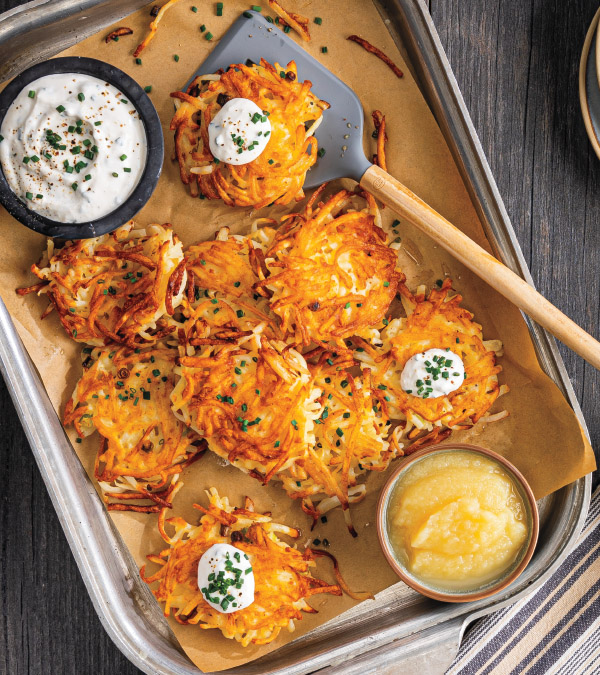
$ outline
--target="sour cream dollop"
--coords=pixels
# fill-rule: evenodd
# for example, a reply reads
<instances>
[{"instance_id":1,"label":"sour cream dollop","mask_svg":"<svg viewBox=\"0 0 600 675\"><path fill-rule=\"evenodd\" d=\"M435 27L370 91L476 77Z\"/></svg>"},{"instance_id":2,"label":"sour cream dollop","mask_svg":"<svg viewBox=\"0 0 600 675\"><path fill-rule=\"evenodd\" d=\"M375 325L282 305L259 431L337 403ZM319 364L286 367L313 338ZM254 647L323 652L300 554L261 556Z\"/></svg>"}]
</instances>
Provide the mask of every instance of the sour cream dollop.
<instances>
[{"instance_id":1,"label":"sour cream dollop","mask_svg":"<svg viewBox=\"0 0 600 675\"><path fill-rule=\"evenodd\" d=\"M400 381L401 387L405 392L421 398L435 398L447 395L461 386L465 378L465 370L463 361L458 355L449 350L433 348L416 354L407 361L401 374Z\"/></svg>"},{"instance_id":2,"label":"sour cream dollop","mask_svg":"<svg viewBox=\"0 0 600 675\"><path fill-rule=\"evenodd\" d=\"M271 125L268 118L269 113L260 109L253 101L245 98L233 98L226 102L211 122L208 129L210 150L213 156L220 161L233 165L244 165L254 160L261 155L270 139Z\"/></svg>"},{"instance_id":3,"label":"sour cream dollop","mask_svg":"<svg viewBox=\"0 0 600 675\"><path fill-rule=\"evenodd\" d=\"M139 182L146 162L147 142L144 125L135 107L116 87L100 79L81 73L65 73L44 76L28 84L13 101L5 116L0 129L0 164L11 190L31 209L58 222L79 223L98 219L110 213L124 203Z\"/></svg>"},{"instance_id":4,"label":"sour cream dollop","mask_svg":"<svg viewBox=\"0 0 600 675\"><path fill-rule=\"evenodd\" d=\"M198 586L206 602L221 613L231 613L246 608L254 602L255 580L250 560L244 552L229 544L215 544L208 549L200 559L198 567Z\"/></svg>"}]
</instances>

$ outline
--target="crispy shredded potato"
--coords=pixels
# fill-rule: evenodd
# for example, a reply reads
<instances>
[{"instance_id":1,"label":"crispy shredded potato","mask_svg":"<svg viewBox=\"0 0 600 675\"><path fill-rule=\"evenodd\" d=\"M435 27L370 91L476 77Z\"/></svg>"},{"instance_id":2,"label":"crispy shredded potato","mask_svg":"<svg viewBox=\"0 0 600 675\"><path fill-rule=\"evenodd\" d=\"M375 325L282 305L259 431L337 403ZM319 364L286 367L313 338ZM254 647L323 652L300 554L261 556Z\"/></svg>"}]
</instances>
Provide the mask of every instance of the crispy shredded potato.
<instances>
[{"instance_id":1,"label":"crispy shredded potato","mask_svg":"<svg viewBox=\"0 0 600 675\"><path fill-rule=\"evenodd\" d=\"M171 312L181 303L187 278L182 245L170 225L151 225L144 229L134 229L134 223L130 221L113 232L96 238L68 242L56 252L52 240L48 240L48 250L40 263L32 265L32 270L44 283L16 291L22 295L32 292L47 295L56 311L68 335L77 341L96 346L104 346L114 342L134 347L153 342L172 330L160 322L163 316Z\"/></svg>"},{"instance_id":2,"label":"crispy shredded potato","mask_svg":"<svg viewBox=\"0 0 600 675\"><path fill-rule=\"evenodd\" d=\"M153 20L150 24L148 33L142 42L137 47L133 54L134 58L139 56L139 55L148 45L154 38L158 28L158 26L164 15L168 9L178 2L178 0L168 0L160 9Z\"/></svg>"},{"instance_id":3,"label":"crispy shredded potato","mask_svg":"<svg viewBox=\"0 0 600 675\"><path fill-rule=\"evenodd\" d=\"M308 448L307 455L303 461L299 461L290 476L282 475L283 486L291 497L302 499L302 509L316 520L325 513L341 505L348 530L356 537L349 509L349 504L361 501L366 493L366 484L358 479L365 479L367 470L384 471L395 456L402 454L400 445L391 446L387 439L390 423L371 385L370 374L366 368L361 376L353 376L345 369L354 366L354 360L336 353L324 352L315 366L310 369L314 375L313 388L310 398L319 404L314 423L314 442Z\"/></svg>"},{"instance_id":4,"label":"crispy shredded potato","mask_svg":"<svg viewBox=\"0 0 600 675\"><path fill-rule=\"evenodd\" d=\"M277 0L269 0L269 5L278 16L282 19L284 24L289 26L297 32L304 41L310 41L309 20L308 18L302 15L285 10Z\"/></svg>"},{"instance_id":5,"label":"crispy shredded potato","mask_svg":"<svg viewBox=\"0 0 600 675\"><path fill-rule=\"evenodd\" d=\"M470 428L487 413L497 398L508 391L508 385L499 386L497 374L502 370L496 363L496 356L501 356L502 344L497 340L484 341L481 326L473 321L473 314L459 306L463 298L458 294L450 295L453 283L447 278L439 288L433 288L427 297L422 287L414 297L403 284L400 290L407 317L391 321L382 334L383 347L375 347L363 340L354 340L360 347L355 356L372 371L374 387L381 387L379 397L381 406L391 418L402 421L395 431L396 439L405 439L411 442L404 452L408 454L428 444L442 440L453 430ZM400 386L400 374L409 357L432 348L447 349L455 353L463 360L466 376L461 387L446 396L426 399L406 393ZM494 421L505 418L509 413L505 411L488 419Z\"/></svg>"},{"instance_id":6,"label":"crispy shredded potato","mask_svg":"<svg viewBox=\"0 0 600 675\"><path fill-rule=\"evenodd\" d=\"M247 498L245 508L232 508L226 498L220 498L214 487L208 493L210 503L208 508L195 505L203 514L197 527L189 524L181 518L170 518L165 522L175 529L172 537L166 533L163 521L159 522L159 531L169 546L157 555L148 556L150 561L161 566L155 574L146 577L145 566L140 571L142 578L149 584L159 583L152 591L158 600L165 604L165 616L172 614L179 623L197 625L204 629L219 629L226 638L235 639L243 646L267 644L273 641L284 628L292 633L295 620L302 620L302 612L316 613L306 600L320 592L341 596L342 590L339 585L330 585L312 576L311 569L314 565L314 558L321 553L307 549L303 554L280 539L279 533L296 539L299 535L298 530L273 522L269 516L254 512L252 502ZM204 598L197 584L197 569L200 558L213 544L226 543L234 546L247 555L252 566L255 582L254 602L246 608L227 614L217 611Z\"/></svg>"},{"instance_id":7,"label":"crispy shredded potato","mask_svg":"<svg viewBox=\"0 0 600 675\"><path fill-rule=\"evenodd\" d=\"M267 264L272 273L266 280L256 284L256 288L267 288L273 292L270 302L271 310L281 318L283 332L296 336L294 341L308 345L312 342L326 343L330 339L344 349L343 338L355 335L369 336L371 327L380 324L404 277L397 268L397 253L386 244L386 236L380 225L379 211L373 198L365 193L360 205L353 211L353 201L358 197L343 189L324 203L319 203L314 209L311 199L304 213L288 217L286 224L277 233L274 244L267 253ZM320 193L315 193L313 199L317 199Z\"/></svg>"},{"instance_id":8,"label":"crispy shredded potato","mask_svg":"<svg viewBox=\"0 0 600 675\"><path fill-rule=\"evenodd\" d=\"M174 379L173 368L178 351L162 347L132 351L123 347L87 350L83 353L89 353L84 363L84 372L66 406L64 417L64 425L74 424L80 438L87 437L96 430L102 435L94 472L110 510L154 511L171 504L170 497L181 473L187 466L200 457L206 447L206 442L177 419L171 412L170 399ZM150 501L150 506L131 505L131 500Z\"/></svg>"},{"instance_id":9,"label":"crispy shredded potato","mask_svg":"<svg viewBox=\"0 0 600 675\"><path fill-rule=\"evenodd\" d=\"M198 76L190 85L186 93L177 91L171 94L180 104L171 122L171 128L175 133L175 150L182 182L189 186L191 195L223 200L228 205L261 208L271 203L286 204L304 197L302 188L306 173L317 159L317 141L313 135L328 104L310 92L311 82L298 82L296 65L292 60L284 70L279 64L272 65L261 59L260 65L236 64L220 75ZM215 161L209 147L208 126L228 99L241 97L251 100L269 115L271 126L270 139L261 155L247 164L237 166Z\"/></svg>"},{"instance_id":10,"label":"crispy shredded potato","mask_svg":"<svg viewBox=\"0 0 600 675\"><path fill-rule=\"evenodd\" d=\"M245 335L249 335L260 323L263 334L270 338L280 338L281 334L276 322L276 318L270 311L266 292L261 296L253 290L254 284L263 279L268 272L265 262L264 252L273 240L275 231L268 227L257 230L248 236L229 235L228 228L222 228L217 234L215 240L190 246L186 253L186 265L188 272L188 283L186 296L180 309L183 316L178 331L178 339L184 355L193 356L196 348L207 345L232 344Z\"/></svg>"},{"instance_id":11,"label":"crispy shredded potato","mask_svg":"<svg viewBox=\"0 0 600 675\"><path fill-rule=\"evenodd\" d=\"M358 481L370 470L384 470L401 450L401 445L390 446L387 440L389 422L378 402L367 373L355 378L345 370L356 363L346 354L323 352L315 365L309 365L299 353L282 342L269 340L262 335L260 326L249 336L238 339L237 343L226 347L210 347L195 356L180 358L181 367L176 370L181 377L172 394L173 408L176 415L208 441L209 449L266 485L272 478L279 481L290 497L302 500L303 510L315 519L334 508L341 505L349 531L355 535L348 506L363 499L366 486Z\"/></svg>"},{"instance_id":12,"label":"crispy shredded potato","mask_svg":"<svg viewBox=\"0 0 600 675\"><path fill-rule=\"evenodd\" d=\"M240 468L266 483L278 472L286 470L300 457L304 456L307 436L312 430L311 408L317 405L310 401L311 375L304 358L296 351L282 342L272 341L262 337L260 325L254 332L239 339L235 344L217 347L207 347L196 356L180 358L181 367L175 370L181 376L172 393L173 409L176 415L203 437L208 439L210 449Z\"/></svg>"},{"instance_id":13,"label":"crispy shredded potato","mask_svg":"<svg viewBox=\"0 0 600 675\"><path fill-rule=\"evenodd\" d=\"M375 130L374 134L377 139L377 153L373 155L373 163L381 167L385 171L387 171L386 150L386 144L388 140L386 128L386 120L385 115L378 110L374 110L372 114Z\"/></svg>"},{"instance_id":14,"label":"crispy shredded potato","mask_svg":"<svg viewBox=\"0 0 600 675\"><path fill-rule=\"evenodd\" d=\"M116 29L111 32L107 35L105 39L105 43L109 43L112 41L116 41L120 37L128 35L133 34L133 30L131 28L122 26Z\"/></svg>"},{"instance_id":15,"label":"crispy shredded potato","mask_svg":"<svg viewBox=\"0 0 600 675\"><path fill-rule=\"evenodd\" d=\"M356 35L350 35L347 39L356 43L363 47L367 51L375 55L387 65L398 78L402 78L403 74L402 70L383 52L366 40Z\"/></svg>"}]
</instances>

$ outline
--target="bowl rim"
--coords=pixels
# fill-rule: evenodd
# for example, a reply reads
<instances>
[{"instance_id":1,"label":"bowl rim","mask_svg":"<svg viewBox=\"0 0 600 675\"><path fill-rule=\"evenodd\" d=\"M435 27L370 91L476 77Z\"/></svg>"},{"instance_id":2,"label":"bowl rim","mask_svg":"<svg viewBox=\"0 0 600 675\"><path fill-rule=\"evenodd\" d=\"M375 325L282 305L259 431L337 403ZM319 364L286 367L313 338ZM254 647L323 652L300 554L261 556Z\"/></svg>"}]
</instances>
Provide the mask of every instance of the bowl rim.
<instances>
[{"instance_id":1,"label":"bowl rim","mask_svg":"<svg viewBox=\"0 0 600 675\"><path fill-rule=\"evenodd\" d=\"M18 94L33 81L48 75L64 73L81 73L108 82L119 89L135 107L144 126L147 145L146 163L140 179L131 193L120 206L98 219L78 223L62 222L51 219L28 208L11 188L0 165L0 202L11 216L27 227L46 236L75 240L94 237L109 233L130 220L148 201L156 186L161 173L164 159L164 140L159 116L152 102L142 87L130 76L118 68L106 62L86 57L69 56L49 59L36 64L20 73L0 92L0 127L10 106Z\"/></svg>"},{"instance_id":2,"label":"bowl rim","mask_svg":"<svg viewBox=\"0 0 600 675\"><path fill-rule=\"evenodd\" d=\"M526 568L532 557L537 543L539 532L539 514L535 497L531 488L521 472L509 461L501 455L485 447L462 443L441 443L420 450L409 456L396 468L383 487L379 495L376 514L377 530L379 542L386 560L403 582L423 595L440 601L458 603L480 600L495 594L504 589L516 580ZM531 522L529 526L529 543L519 563L508 576L500 578L498 582L478 591L455 593L436 590L418 582L416 578L407 574L395 555L385 535L386 529L385 517L390 496L400 476L417 460L440 451L450 451L453 450L464 450L482 454L496 461L510 472L522 489L531 510Z\"/></svg>"}]
</instances>

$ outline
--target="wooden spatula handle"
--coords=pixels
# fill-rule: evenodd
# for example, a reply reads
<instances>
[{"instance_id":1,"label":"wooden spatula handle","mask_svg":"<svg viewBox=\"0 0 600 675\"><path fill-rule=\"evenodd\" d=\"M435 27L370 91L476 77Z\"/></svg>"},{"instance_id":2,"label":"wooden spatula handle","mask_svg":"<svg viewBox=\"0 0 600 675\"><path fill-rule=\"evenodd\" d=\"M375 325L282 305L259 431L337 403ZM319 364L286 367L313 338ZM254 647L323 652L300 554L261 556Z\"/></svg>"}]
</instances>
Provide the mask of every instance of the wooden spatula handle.
<instances>
[{"instance_id":1,"label":"wooden spatula handle","mask_svg":"<svg viewBox=\"0 0 600 675\"><path fill-rule=\"evenodd\" d=\"M454 226L397 180L377 166L372 166L365 173L360 182L361 186L404 218L419 228L456 257L460 261L570 348L600 371L600 343L555 307L524 280L500 262Z\"/></svg>"}]
</instances>

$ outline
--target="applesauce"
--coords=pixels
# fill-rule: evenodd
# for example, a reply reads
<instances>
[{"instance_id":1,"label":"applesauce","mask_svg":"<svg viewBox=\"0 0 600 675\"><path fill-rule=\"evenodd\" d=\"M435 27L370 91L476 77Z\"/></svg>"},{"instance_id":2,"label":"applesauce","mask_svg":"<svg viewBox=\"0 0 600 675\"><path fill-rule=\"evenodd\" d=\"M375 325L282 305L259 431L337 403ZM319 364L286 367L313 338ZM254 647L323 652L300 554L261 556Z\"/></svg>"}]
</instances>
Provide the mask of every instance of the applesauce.
<instances>
[{"instance_id":1,"label":"applesauce","mask_svg":"<svg viewBox=\"0 0 600 675\"><path fill-rule=\"evenodd\" d=\"M503 576L518 558L528 538L527 512L524 501L512 478L499 463L485 456L467 451L452 450L433 453L416 462L401 476L392 492L387 513L387 528L391 544L400 561L412 575L427 583L449 591L462 591L476 589Z\"/></svg>"}]
</instances>

